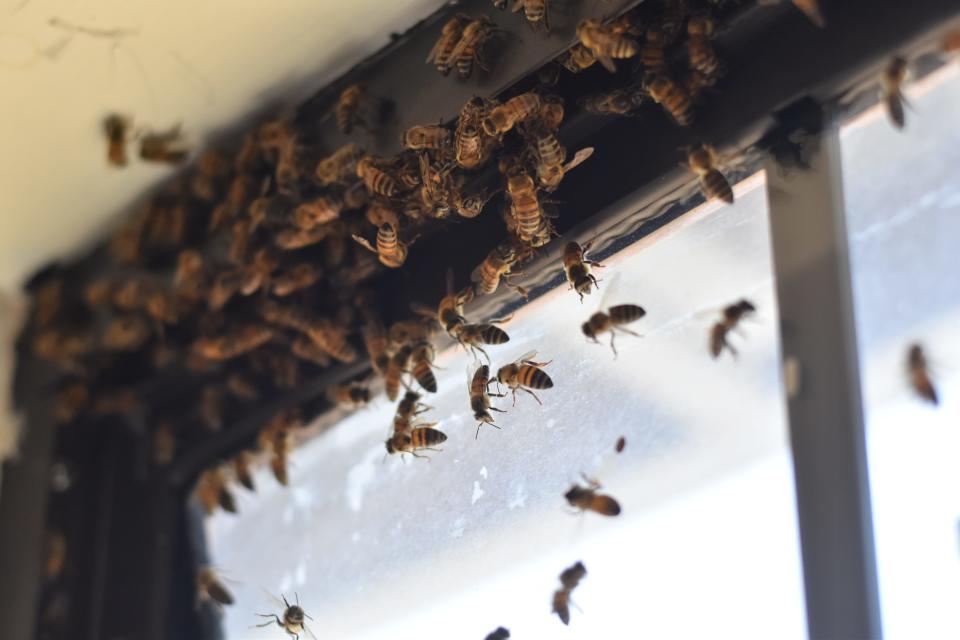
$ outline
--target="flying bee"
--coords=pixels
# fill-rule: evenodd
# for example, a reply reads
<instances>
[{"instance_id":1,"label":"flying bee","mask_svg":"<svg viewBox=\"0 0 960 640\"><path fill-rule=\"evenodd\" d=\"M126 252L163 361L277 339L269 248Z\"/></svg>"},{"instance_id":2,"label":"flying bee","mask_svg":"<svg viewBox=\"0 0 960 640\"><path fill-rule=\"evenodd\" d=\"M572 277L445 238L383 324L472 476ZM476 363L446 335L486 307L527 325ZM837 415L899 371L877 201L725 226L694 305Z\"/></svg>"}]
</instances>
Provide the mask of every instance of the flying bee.
<instances>
[{"instance_id":1,"label":"flying bee","mask_svg":"<svg viewBox=\"0 0 960 640\"><path fill-rule=\"evenodd\" d=\"M404 264L408 251L408 244L400 241L396 229L390 224L385 224L379 227L376 238L376 248L367 239L357 234L352 234L353 239L362 246L377 255L381 264L390 268L399 268Z\"/></svg>"},{"instance_id":2,"label":"flying bee","mask_svg":"<svg viewBox=\"0 0 960 640\"><path fill-rule=\"evenodd\" d=\"M356 409L364 406L369 403L371 397L370 388L354 383L343 383L335 386L331 389L330 396L332 401L342 408L351 409Z\"/></svg>"},{"instance_id":3,"label":"flying bee","mask_svg":"<svg viewBox=\"0 0 960 640\"><path fill-rule=\"evenodd\" d=\"M356 166L356 172L358 177L362 179L370 192L376 194L392 197L396 196L399 192L399 188L394 177L377 166L378 160L372 156L367 155L359 159Z\"/></svg>"},{"instance_id":4,"label":"flying bee","mask_svg":"<svg viewBox=\"0 0 960 640\"><path fill-rule=\"evenodd\" d=\"M613 73L617 70L613 60L631 58L639 53L639 47L636 41L611 27L603 25L600 21L593 19L588 19L582 21L577 27L576 34L581 44L582 44L593 52L597 59L609 72Z\"/></svg>"},{"instance_id":5,"label":"flying bee","mask_svg":"<svg viewBox=\"0 0 960 640\"><path fill-rule=\"evenodd\" d=\"M531 389L548 389L553 387L553 382L550 377L542 368L549 365L551 361L543 362L536 362L530 359L536 356L536 351L530 351L511 363L503 366L498 370L496 379L498 384L502 384L511 390L514 406L516 401L516 391L521 390L530 394L542 406L542 402Z\"/></svg>"},{"instance_id":6,"label":"flying bee","mask_svg":"<svg viewBox=\"0 0 960 640\"><path fill-rule=\"evenodd\" d=\"M713 48L711 41L715 26L713 20L708 16L701 15L691 17L687 24L688 39L687 44L687 52L691 68L701 73L707 77L715 76L719 68L719 61Z\"/></svg>"},{"instance_id":7,"label":"flying bee","mask_svg":"<svg viewBox=\"0 0 960 640\"><path fill-rule=\"evenodd\" d=\"M450 130L440 125L416 125L406 130L403 134L402 143L405 148L411 150L429 150L440 151L448 149L452 142Z\"/></svg>"},{"instance_id":8,"label":"flying bee","mask_svg":"<svg viewBox=\"0 0 960 640\"><path fill-rule=\"evenodd\" d=\"M709 346L712 357L718 358L724 348L728 349L735 358L738 352L727 342L727 336L745 316L755 313L756 308L750 301L743 299L723 309L721 319L712 326L709 336Z\"/></svg>"},{"instance_id":9,"label":"flying bee","mask_svg":"<svg viewBox=\"0 0 960 640\"><path fill-rule=\"evenodd\" d=\"M389 359L384 376L385 392L388 398L392 401L396 399L398 395L403 376L407 371L409 360L413 350L412 345L407 344L398 349Z\"/></svg>"},{"instance_id":10,"label":"flying bee","mask_svg":"<svg viewBox=\"0 0 960 640\"><path fill-rule=\"evenodd\" d=\"M251 492L255 491L255 487L251 470L252 455L249 451L243 450L233 459L234 473L241 485Z\"/></svg>"},{"instance_id":11,"label":"flying bee","mask_svg":"<svg viewBox=\"0 0 960 640\"><path fill-rule=\"evenodd\" d=\"M695 144L688 149L687 160L689 167L698 177L701 190L708 200L715 197L730 205L734 202L734 194L730 184L718 168L718 157L716 151L711 146L704 144Z\"/></svg>"},{"instance_id":12,"label":"flying bee","mask_svg":"<svg viewBox=\"0 0 960 640\"><path fill-rule=\"evenodd\" d=\"M166 132L146 133L140 139L140 157L144 160L152 162L160 162L174 165L183 162L189 154L189 147L181 133L180 126L176 125Z\"/></svg>"},{"instance_id":13,"label":"flying bee","mask_svg":"<svg viewBox=\"0 0 960 640\"><path fill-rule=\"evenodd\" d=\"M646 30L645 35L644 43L639 52L645 75L652 76L658 75L665 71L667 66L665 50L667 45L667 39L665 33L661 30L655 27L651 27Z\"/></svg>"},{"instance_id":14,"label":"flying bee","mask_svg":"<svg viewBox=\"0 0 960 640\"><path fill-rule=\"evenodd\" d=\"M907 362L907 370L911 387L922 398L935 405L939 405L939 398L935 387L931 379L927 359L924 350L919 344L912 344L909 348Z\"/></svg>"},{"instance_id":15,"label":"flying bee","mask_svg":"<svg viewBox=\"0 0 960 640\"><path fill-rule=\"evenodd\" d=\"M117 114L111 114L103 121L103 128L107 138L108 146L107 157L109 164L117 167L121 167L127 165L127 155L126 151L127 139L129 134L130 124L129 120Z\"/></svg>"},{"instance_id":16,"label":"flying bee","mask_svg":"<svg viewBox=\"0 0 960 640\"><path fill-rule=\"evenodd\" d=\"M578 585L587 572L583 563L578 561L578 562L564 570L559 577L561 584L561 588L554 592L552 603L552 611L557 614L564 624L568 626L570 617L569 610L570 597L572 592Z\"/></svg>"},{"instance_id":17,"label":"flying bee","mask_svg":"<svg viewBox=\"0 0 960 640\"><path fill-rule=\"evenodd\" d=\"M532 92L527 92L510 98L503 104L491 109L483 119L482 124L485 133L490 136L496 136L506 133L517 124L536 114L540 108L541 100L539 94Z\"/></svg>"},{"instance_id":18,"label":"flying bee","mask_svg":"<svg viewBox=\"0 0 960 640\"><path fill-rule=\"evenodd\" d=\"M550 29L548 18L548 0L515 0L511 12L516 13L523 9L525 17L535 31L541 23L549 34Z\"/></svg>"},{"instance_id":19,"label":"flying bee","mask_svg":"<svg viewBox=\"0 0 960 640\"><path fill-rule=\"evenodd\" d=\"M417 451L443 451L435 447L448 440L446 434L436 429L426 426L413 427L409 432L402 432L394 433L385 443L388 454L401 453L409 453L415 457L427 457L417 453Z\"/></svg>"},{"instance_id":20,"label":"flying bee","mask_svg":"<svg viewBox=\"0 0 960 640\"><path fill-rule=\"evenodd\" d=\"M610 496L596 492L602 487L597 481L585 477L588 486L574 484L563 496L572 507L585 511L592 511L601 515L615 516L620 514L621 508L618 502Z\"/></svg>"},{"instance_id":21,"label":"flying bee","mask_svg":"<svg viewBox=\"0 0 960 640\"><path fill-rule=\"evenodd\" d=\"M503 344L509 341L509 335L502 329L496 326L493 322L501 322L499 319L488 323L467 323L462 325L457 336L457 339L461 345L468 349L476 355L478 351L484 355L489 363L489 356L481 345L496 345Z\"/></svg>"},{"instance_id":22,"label":"flying bee","mask_svg":"<svg viewBox=\"0 0 960 640\"><path fill-rule=\"evenodd\" d=\"M526 291L522 288L509 282L508 277L518 260L517 249L513 241L508 240L500 243L489 253L482 263L475 268L471 275L471 279L474 283L475 289L480 293L489 295L496 291L502 278L510 286L515 288L526 298Z\"/></svg>"},{"instance_id":23,"label":"flying bee","mask_svg":"<svg viewBox=\"0 0 960 640\"><path fill-rule=\"evenodd\" d=\"M331 155L324 158L319 161L315 171L315 178L323 187L338 183L348 184L357 174L357 163L363 154L355 144L351 143L339 148Z\"/></svg>"},{"instance_id":24,"label":"flying bee","mask_svg":"<svg viewBox=\"0 0 960 640\"><path fill-rule=\"evenodd\" d=\"M691 100L685 89L667 76L661 75L653 78L649 83L647 88L651 97L662 106L678 125L687 126L693 121L693 108Z\"/></svg>"},{"instance_id":25,"label":"flying bee","mask_svg":"<svg viewBox=\"0 0 960 640\"><path fill-rule=\"evenodd\" d=\"M485 640L508 640L510 637L510 631L503 627L499 627L486 636Z\"/></svg>"},{"instance_id":26,"label":"flying bee","mask_svg":"<svg viewBox=\"0 0 960 640\"><path fill-rule=\"evenodd\" d=\"M219 337L200 338L194 341L192 349L202 357L209 360L227 360L251 351L271 340L275 332L270 328L262 325L250 324L238 327Z\"/></svg>"},{"instance_id":27,"label":"flying bee","mask_svg":"<svg viewBox=\"0 0 960 640\"><path fill-rule=\"evenodd\" d=\"M589 243L582 247L577 242L569 242L565 247L563 254L563 268L570 287L578 293L582 302L583 296L590 293L592 287L598 287L598 281L590 272L591 267L603 267L604 265L585 258L587 250L591 247Z\"/></svg>"},{"instance_id":28,"label":"flying bee","mask_svg":"<svg viewBox=\"0 0 960 640\"><path fill-rule=\"evenodd\" d=\"M619 454L623 452L625 448L626 444L626 438L621 436L616 442L615 447L615 452Z\"/></svg>"},{"instance_id":29,"label":"flying bee","mask_svg":"<svg viewBox=\"0 0 960 640\"><path fill-rule=\"evenodd\" d=\"M905 125L905 116L904 107L906 100L902 92L903 84L906 78L908 67L907 59L898 56L893 58L884 70L881 79L881 96L887 111L888 116L897 129L902 129Z\"/></svg>"},{"instance_id":30,"label":"flying bee","mask_svg":"<svg viewBox=\"0 0 960 640\"><path fill-rule=\"evenodd\" d=\"M470 21L469 17L462 13L458 13L444 24L440 36L425 61L428 64L433 63L437 69L442 75L447 76L457 60L453 55L458 42L462 39L464 28Z\"/></svg>"},{"instance_id":31,"label":"flying bee","mask_svg":"<svg viewBox=\"0 0 960 640\"><path fill-rule=\"evenodd\" d=\"M437 381L432 369L433 361L435 356L433 347L429 342L425 341L414 346L410 356L411 366L411 373L413 377L422 388L429 392L433 393L437 393Z\"/></svg>"},{"instance_id":32,"label":"flying bee","mask_svg":"<svg viewBox=\"0 0 960 640\"><path fill-rule=\"evenodd\" d=\"M450 54L450 60L456 63L458 75L464 79L469 78L472 73L474 62L482 69L487 70L483 63L480 53L484 45L495 32L495 24L488 16L482 16L468 23L464 28L461 37Z\"/></svg>"},{"instance_id":33,"label":"flying bee","mask_svg":"<svg viewBox=\"0 0 960 640\"><path fill-rule=\"evenodd\" d=\"M215 602L219 605L231 605L235 602L233 596L218 578L215 571L210 567L204 567L199 569L196 575L196 580L198 601L211 601Z\"/></svg>"},{"instance_id":34,"label":"flying bee","mask_svg":"<svg viewBox=\"0 0 960 640\"><path fill-rule=\"evenodd\" d=\"M283 603L285 607L282 618L275 614L257 614L259 617L272 619L260 624L254 626L258 627L265 627L275 623L296 640L299 640L300 634L305 633L314 640L316 640L314 635L306 626L305 620L313 620L300 605L298 596L295 593L296 599L296 604L291 606L283 595Z\"/></svg>"},{"instance_id":35,"label":"flying bee","mask_svg":"<svg viewBox=\"0 0 960 640\"><path fill-rule=\"evenodd\" d=\"M468 389L471 408L474 413L474 417L478 422L476 438L482 425L487 424L499 429L499 427L494 423L494 419L489 412L494 411L503 413L505 411L492 406L490 397L504 397L506 394L494 393L489 392L489 385L496 380L490 377L490 367L486 365L479 365L472 377L468 379Z\"/></svg>"},{"instance_id":36,"label":"flying bee","mask_svg":"<svg viewBox=\"0 0 960 640\"><path fill-rule=\"evenodd\" d=\"M610 332L611 336L610 344L616 359L617 353L614 343L616 332L621 331L639 337L640 335L628 329L623 325L638 321L646 315L646 311L641 306L630 304L624 304L609 307L607 312L599 311L593 314L581 327L584 334L591 341L599 343L597 337L605 332Z\"/></svg>"},{"instance_id":37,"label":"flying bee","mask_svg":"<svg viewBox=\"0 0 960 640\"><path fill-rule=\"evenodd\" d=\"M369 131L374 129L379 119L380 102L368 93L362 85L352 84L345 88L340 94L334 108L334 113L338 129L345 134L349 134L355 126L361 126Z\"/></svg>"},{"instance_id":38,"label":"flying bee","mask_svg":"<svg viewBox=\"0 0 960 640\"><path fill-rule=\"evenodd\" d=\"M593 51L580 43L574 45L558 58L561 65L572 73L578 73L596 63L597 58Z\"/></svg>"}]
</instances>

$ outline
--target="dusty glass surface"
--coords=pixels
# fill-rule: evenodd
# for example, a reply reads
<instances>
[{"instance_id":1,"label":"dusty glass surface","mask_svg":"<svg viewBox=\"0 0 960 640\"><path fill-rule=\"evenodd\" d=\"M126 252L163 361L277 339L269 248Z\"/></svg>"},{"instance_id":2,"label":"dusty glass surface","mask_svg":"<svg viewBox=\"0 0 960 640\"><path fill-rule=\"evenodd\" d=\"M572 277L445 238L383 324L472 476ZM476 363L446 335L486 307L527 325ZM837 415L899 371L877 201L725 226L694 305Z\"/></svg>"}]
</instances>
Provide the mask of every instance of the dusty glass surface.
<instances>
[{"instance_id":1,"label":"dusty glass surface","mask_svg":"<svg viewBox=\"0 0 960 640\"><path fill-rule=\"evenodd\" d=\"M884 629L887 639L960 637L960 558L957 535L960 512L960 465L956 464L960 449L960 339L957 332L960 318L960 76L956 63L908 88L907 129L898 133L879 108L865 114L841 132L845 198L848 214L857 330L868 432L868 448ZM938 408L926 404L909 391L905 367L908 345L916 341L925 346L942 399Z\"/></svg>"},{"instance_id":2,"label":"dusty glass surface","mask_svg":"<svg viewBox=\"0 0 960 640\"><path fill-rule=\"evenodd\" d=\"M517 638L803 638L805 627L792 478L778 368L777 326L762 175L739 184L736 206L705 205L606 261L600 289L582 303L563 286L523 309L507 326L511 342L489 350L496 367L536 348L556 386L540 393L542 407L526 394L497 402L510 413L498 415L499 430L484 428L477 439L465 388L470 357L454 349L439 355L439 393L427 399L435 409L423 418L437 421L450 438L431 461L384 459L384 443L394 408L382 398L292 454L290 489L281 489L265 470L257 474L258 493L239 495L240 516L218 515L207 522L213 562L235 581L237 603L224 614L228 638L284 637L280 628L251 629L257 612L279 611L265 593L299 594L317 638L481 638L501 624ZM645 337L619 336L616 361L608 345L587 344L578 327L597 307L628 302L644 305L649 315L632 327ZM747 296L760 310L734 339L741 357L710 360L706 335L721 306ZM619 518L574 514L562 496L581 471L597 477L624 508ZM569 628L549 612L559 572L579 559L589 571L575 592ZM625 435L626 451L614 456L614 442Z\"/></svg>"}]
</instances>

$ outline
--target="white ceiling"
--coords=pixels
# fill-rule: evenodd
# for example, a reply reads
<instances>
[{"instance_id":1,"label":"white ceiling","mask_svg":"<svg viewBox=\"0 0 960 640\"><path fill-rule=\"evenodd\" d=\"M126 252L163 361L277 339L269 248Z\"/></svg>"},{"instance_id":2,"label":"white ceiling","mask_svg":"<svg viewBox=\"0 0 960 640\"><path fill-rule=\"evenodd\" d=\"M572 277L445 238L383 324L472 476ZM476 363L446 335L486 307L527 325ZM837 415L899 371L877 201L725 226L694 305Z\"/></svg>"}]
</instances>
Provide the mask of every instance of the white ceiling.
<instances>
[{"instance_id":1,"label":"white ceiling","mask_svg":"<svg viewBox=\"0 0 960 640\"><path fill-rule=\"evenodd\" d=\"M170 174L169 169L133 162L123 170L107 167L100 123L108 111L132 115L136 124L165 128L180 122L191 140L200 145L212 133L228 127L271 104L295 102L385 44L391 32L401 32L444 3L440 0L179 0L0 0L0 146L0 229L0 290L13 287L50 259L69 254L102 234L108 222L124 211L134 199Z\"/></svg>"}]
</instances>

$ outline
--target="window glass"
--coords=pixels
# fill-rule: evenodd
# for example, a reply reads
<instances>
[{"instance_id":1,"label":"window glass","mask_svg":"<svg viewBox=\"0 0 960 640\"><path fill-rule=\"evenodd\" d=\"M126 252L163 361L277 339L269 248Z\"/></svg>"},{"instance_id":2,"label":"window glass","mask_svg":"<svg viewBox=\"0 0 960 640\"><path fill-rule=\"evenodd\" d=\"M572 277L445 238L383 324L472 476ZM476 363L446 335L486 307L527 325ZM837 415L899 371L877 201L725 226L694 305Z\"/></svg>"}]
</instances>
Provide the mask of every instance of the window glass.
<instances>
[{"instance_id":1,"label":"window glass","mask_svg":"<svg viewBox=\"0 0 960 640\"><path fill-rule=\"evenodd\" d=\"M792 476L778 366L778 341L763 177L759 174L739 184L735 206L703 205L604 261L599 289L581 301L563 285L521 309L506 326L510 343L488 349L496 368L534 349L556 386L538 392L542 407L528 394L496 399L499 430L484 426L477 437L465 386L472 359L456 348L437 355L439 392L425 399L435 409L423 415L450 438L428 460L385 458L384 443L395 407L382 398L296 450L291 459L291 488L280 488L266 470L257 474L258 494L239 494L240 515L220 514L206 521L213 562L236 581L237 603L224 614L228 638L281 637L279 628L251 629L258 613L280 612L265 593L299 595L317 637L480 639L501 624L517 638L771 638L806 637ZM644 336L618 335L616 360L605 336L598 345L586 342L579 325L599 308L622 303L641 304L649 315L630 327ZM723 306L744 297L753 301L759 312L731 337L740 354L712 360L707 351L708 331ZM582 472L597 479L624 509L618 517L573 513L562 496ZM573 595L570 626L566 627L549 611L559 572L580 559L589 571ZM617 456L613 445L623 435L627 448Z\"/></svg>"},{"instance_id":2,"label":"window glass","mask_svg":"<svg viewBox=\"0 0 960 640\"><path fill-rule=\"evenodd\" d=\"M955 63L908 87L907 127L901 132L892 127L881 107L869 111L844 128L841 135L845 198L848 214L857 332L868 434L868 453L884 628L887 639L960 636L960 559L957 536L960 513L960 465L956 464L960 446L960 333L960 251L957 244L960 234L960 75ZM941 402L938 408L920 398L910 390L906 369L908 346L918 342L925 350Z\"/></svg>"}]
</instances>

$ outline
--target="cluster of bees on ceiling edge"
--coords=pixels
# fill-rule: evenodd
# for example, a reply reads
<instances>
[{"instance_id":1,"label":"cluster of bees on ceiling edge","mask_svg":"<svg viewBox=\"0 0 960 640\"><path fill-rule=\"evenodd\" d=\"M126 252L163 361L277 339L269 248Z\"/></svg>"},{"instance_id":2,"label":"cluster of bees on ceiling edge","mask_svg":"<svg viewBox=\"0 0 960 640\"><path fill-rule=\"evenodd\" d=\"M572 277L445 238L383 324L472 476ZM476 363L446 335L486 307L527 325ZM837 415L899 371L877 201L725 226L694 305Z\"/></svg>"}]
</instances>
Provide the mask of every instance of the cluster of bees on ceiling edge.
<instances>
[{"instance_id":1,"label":"cluster of bees on ceiling edge","mask_svg":"<svg viewBox=\"0 0 960 640\"><path fill-rule=\"evenodd\" d=\"M112 268L108 274L77 282L60 273L36 287L30 326L34 353L60 367L55 414L61 424L137 415L147 425L154 465L169 466L181 450L214 436L246 413L255 401L294 388L333 364L358 362L362 353L351 337L357 334L390 401L400 401L385 446L388 453L421 457L448 439L435 422L426 422L422 392L437 392L431 337L440 329L478 358L466 394L478 426L496 426L494 399L546 391L554 383L534 351L494 370L486 349L509 342L505 319L471 322L463 307L477 296L495 293L502 283L526 295L511 273L557 235L550 198L569 171L592 157L591 147L569 155L556 137L566 114L563 100L548 91L561 70L576 74L596 64L610 71L634 58L639 71L625 87L580 99L579 108L596 115L634 115L639 106L653 101L679 126L690 125L702 94L716 84L722 68L711 41L718 28L710 2L693 9L691 0L667 0L649 17L650 2L612 20L584 19L576 29L577 41L538 74L540 87L507 98L471 97L453 123L416 125L403 132L403 152L390 158L367 154L352 142L324 156L285 117L264 123L249 132L233 156L213 150L200 154L194 169L177 178L113 233L103 254ZM459 288L448 271L445 296L433 307L411 304L412 316L386 325L374 293L362 283L380 270L402 268L418 237L450 218L476 219L501 192L505 237L472 272L470 284ZM278 483L289 483L288 459L303 417L300 407L279 411L259 429L255 447L201 473L193 491L206 512L237 510L230 481L254 491L251 467L267 460ZM427 61L442 74L469 78L496 26L491 17L456 14L445 25ZM358 84L343 89L330 113L342 133L378 127L384 102ZM687 148L687 162L705 196L731 203L735 197L712 146L700 143ZM641 305L623 304L594 313L580 329L594 343L608 334L615 358L615 334L637 335L628 327L646 315ZM564 249L561 267L580 301L598 286L587 247L570 241ZM755 305L745 299L727 306L708 334L709 354L737 353L727 338ZM589 478L564 494L571 507L611 516L620 514L618 503ZM140 136L141 158L178 164L187 158L178 129L165 134ZM882 76L883 98L895 123L903 125L902 93L906 64L898 58ZM131 135L128 119L112 115L105 123L109 163L122 167ZM330 388L326 401L348 410L370 402L369 381L353 381ZM176 402L144 398L129 382L166 375L181 382ZM587 571L580 562L562 572L552 608L566 625L569 596ZM921 347L910 349L909 375L919 395L937 402ZM306 630L304 608L286 603L283 615L266 616L295 638ZM209 569L198 573L198 589L205 599L229 605L233 598ZM512 8L537 27L549 28L547 1L514 0ZM498 170L499 187L470 190L470 174L492 163ZM815 1L793 1L820 27L824 22ZM64 544L51 544L56 554L65 555ZM488 637L508 638L503 628Z\"/></svg>"}]
</instances>

